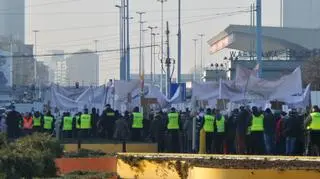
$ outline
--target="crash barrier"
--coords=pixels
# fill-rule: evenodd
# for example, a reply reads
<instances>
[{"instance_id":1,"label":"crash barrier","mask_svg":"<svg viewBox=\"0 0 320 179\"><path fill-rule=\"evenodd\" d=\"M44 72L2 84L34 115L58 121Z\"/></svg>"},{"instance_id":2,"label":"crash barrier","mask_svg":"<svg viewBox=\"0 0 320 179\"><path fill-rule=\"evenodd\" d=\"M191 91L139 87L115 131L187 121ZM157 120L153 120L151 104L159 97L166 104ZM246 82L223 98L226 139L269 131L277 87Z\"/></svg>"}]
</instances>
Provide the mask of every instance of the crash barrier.
<instances>
[{"instance_id":1,"label":"crash barrier","mask_svg":"<svg viewBox=\"0 0 320 179\"><path fill-rule=\"evenodd\" d=\"M302 157L289 157L267 156L232 156L212 155L166 154L122 154L117 155L117 173L122 178L157 179L161 179L165 178L170 179L222 179L275 179L279 178L284 179L302 179L300 178L316 179L320 179L320 158Z\"/></svg>"}]
</instances>

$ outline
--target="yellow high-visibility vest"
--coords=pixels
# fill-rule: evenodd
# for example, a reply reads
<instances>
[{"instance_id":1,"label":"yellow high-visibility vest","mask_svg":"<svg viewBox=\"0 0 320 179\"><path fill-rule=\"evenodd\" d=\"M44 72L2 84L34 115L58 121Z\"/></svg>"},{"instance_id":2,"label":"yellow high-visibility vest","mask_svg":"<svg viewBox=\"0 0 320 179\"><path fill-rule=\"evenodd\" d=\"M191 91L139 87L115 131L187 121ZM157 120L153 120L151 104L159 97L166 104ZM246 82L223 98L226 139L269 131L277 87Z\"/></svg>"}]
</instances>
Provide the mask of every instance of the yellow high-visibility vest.
<instances>
[{"instance_id":1,"label":"yellow high-visibility vest","mask_svg":"<svg viewBox=\"0 0 320 179\"><path fill-rule=\"evenodd\" d=\"M73 118L70 116L66 116L62 119L64 120L63 123L63 131L71 131L73 127L72 128Z\"/></svg>"},{"instance_id":2,"label":"yellow high-visibility vest","mask_svg":"<svg viewBox=\"0 0 320 179\"><path fill-rule=\"evenodd\" d=\"M179 129L179 113L169 113L168 116L168 122L167 129Z\"/></svg>"},{"instance_id":3,"label":"yellow high-visibility vest","mask_svg":"<svg viewBox=\"0 0 320 179\"><path fill-rule=\"evenodd\" d=\"M132 128L136 128L139 129L143 128L143 114L141 113L133 113L133 119Z\"/></svg>"},{"instance_id":4,"label":"yellow high-visibility vest","mask_svg":"<svg viewBox=\"0 0 320 179\"><path fill-rule=\"evenodd\" d=\"M82 129L90 129L92 127L91 124L91 115L89 114L82 114L80 118L81 122L80 127Z\"/></svg>"},{"instance_id":5,"label":"yellow high-visibility vest","mask_svg":"<svg viewBox=\"0 0 320 179\"><path fill-rule=\"evenodd\" d=\"M320 130L320 113L318 112L313 112L315 113L311 113L310 115L312 119L311 123L310 124L307 128L309 130Z\"/></svg>"},{"instance_id":6,"label":"yellow high-visibility vest","mask_svg":"<svg viewBox=\"0 0 320 179\"><path fill-rule=\"evenodd\" d=\"M36 127L40 127L41 125L41 117L35 118L37 117L33 117L33 126Z\"/></svg>"},{"instance_id":7,"label":"yellow high-visibility vest","mask_svg":"<svg viewBox=\"0 0 320 179\"><path fill-rule=\"evenodd\" d=\"M105 114L109 117L114 117L115 115L115 113L113 112L109 112Z\"/></svg>"},{"instance_id":8,"label":"yellow high-visibility vest","mask_svg":"<svg viewBox=\"0 0 320 179\"><path fill-rule=\"evenodd\" d=\"M261 113L261 115L257 117L254 115L252 117L252 121L251 132L257 132L264 131L264 127L263 123L264 117Z\"/></svg>"},{"instance_id":9,"label":"yellow high-visibility vest","mask_svg":"<svg viewBox=\"0 0 320 179\"><path fill-rule=\"evenodd\" d=\"M203 128L205 132L214 132L214 117L211 115L205 115L204 118L204 123Z\"/></svg>"},{"instance_id":10,"label":"yellow high-visibility vest","mask_svg":"<svg viewBox=\"0 0 320 179\"><path fill-rule=\"evenodd\" d=\"M44 127L43 125L44 129L52 130L50 129L52 129L53 117L49 116L44 116Z\"/></svg>"},{"instance_id":11,"label":"yellow high-visibility vest","mask_svg":"<svg viewBox=\"0 0 320 179\"><path fill-rule=\"evenodd\" d=\"M217 130L218 133L222 133L225 132L225 119L223 115L220 120L216 120Z\"/></svg>"}]
</instances>

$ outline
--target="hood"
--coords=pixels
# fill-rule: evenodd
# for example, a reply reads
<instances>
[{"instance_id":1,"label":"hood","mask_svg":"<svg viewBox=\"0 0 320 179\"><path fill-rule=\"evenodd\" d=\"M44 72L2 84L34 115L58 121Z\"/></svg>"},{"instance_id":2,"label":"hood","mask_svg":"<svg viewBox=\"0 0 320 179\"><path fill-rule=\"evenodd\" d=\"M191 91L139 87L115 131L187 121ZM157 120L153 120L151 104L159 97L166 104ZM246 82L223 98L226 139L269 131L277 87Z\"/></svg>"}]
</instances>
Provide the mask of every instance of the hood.
<instances>
[{"instance_id":1,"label":"hood","mask_svg":"<svg viewBox=\"0 0 320 179\"><path fill-rule=\"evenodd\" d=\"M258 117L262 114L258 111L253 111L252 114L256 117Z\"/></svg>"},{"instance_id":2,"label":"hood","mask_svg":"<svg viewBox=\"0 0 320 179\"><path fill-rule=\"evenodd\" d=\"M222 114L216 114L216 118L218 121L222 119Z\"/></svg>"}]
</instances>

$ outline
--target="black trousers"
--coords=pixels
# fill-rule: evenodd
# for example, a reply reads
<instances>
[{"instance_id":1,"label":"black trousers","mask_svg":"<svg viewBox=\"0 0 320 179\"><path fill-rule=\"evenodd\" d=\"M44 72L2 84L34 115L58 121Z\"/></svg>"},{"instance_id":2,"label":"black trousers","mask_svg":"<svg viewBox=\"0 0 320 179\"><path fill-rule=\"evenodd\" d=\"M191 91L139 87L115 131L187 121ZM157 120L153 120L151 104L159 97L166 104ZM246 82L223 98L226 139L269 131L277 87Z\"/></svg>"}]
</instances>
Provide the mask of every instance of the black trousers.
<instances>
[{"instance_id":1,"label":"black trousers","mask_svg":"<svg viewBox=\"0 0 320 179\"><path fill-rule=\"evenodd\" d=\"M71 129L70 131L63 131L63 138L69 138L69 139L73 137L73 133Z\"/></svg>"},{"instance_id":2,"label":"black trousers","mask_svg":"<svg viewBox=\"0 0 320 179\"><path fill-rule=\"evenodd\" d=\"M180 143L179 130L173 129L167 131L167 145L166 149L167 147L167 152L174 153L179 153L180 151Z\"/></svg>"},{"instance_id":3,"label":"black trousers","mask_svg":"<svg viewBox=\"0 0 320 179\"><path fill-rule=\"evenodd\" d=\"M132 141L142 141L143 140L141 136L142 136L142 133L143 129L137 128L133 128L131 129L132 135Z\"/></svg>"},{"instance_id":4,"label":"black trousers","mask_svg":"<svg viewBox=\"0 0 320 179\"><path fill-rule=\"evenodd\" d=\"M320 131L309 131L307 135L307 140L306 138L307 146L307 155L318 156L320 155Z\"/></svg>"},{"instance_id":5,"label":"black trousers","mask_svg":"<svg viewBox=\"0 0 320 179\"><path fill-rule=\"evenodd\" d=\"M218 154L223 154L224 152L224 148L225 134L223 133L216 133L214 137L214 150L215 148L214 152Z\"/></svg>"},{"instance_id":6,"label":"black trousers","mask_svg":"<svg viewBox=\"0 0 320 179\"><path fill-rule=\"evenodd\" d=\"M260 132L251 132L251 144L252 154L259 155L265 154L265 148L264 137L264 133L259 131Z\"/></svg>"},{"instance_id":7,"label":"black trousers","mask_svg":"<svg viewBox=\"0 0 320 179\"><path fill-rule=\"evenodd\" d=\"M206 132L206 153L208 154L212 154L213 152L213 132Z\"/></svg>"}]
</instances>

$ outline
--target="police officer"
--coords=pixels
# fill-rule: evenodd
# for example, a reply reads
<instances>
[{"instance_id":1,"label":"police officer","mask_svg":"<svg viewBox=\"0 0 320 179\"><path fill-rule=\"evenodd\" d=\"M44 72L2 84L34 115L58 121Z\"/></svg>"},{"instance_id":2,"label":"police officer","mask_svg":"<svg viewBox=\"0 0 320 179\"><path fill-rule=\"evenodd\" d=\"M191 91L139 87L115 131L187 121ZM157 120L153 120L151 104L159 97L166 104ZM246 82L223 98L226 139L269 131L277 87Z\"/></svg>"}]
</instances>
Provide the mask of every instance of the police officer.
<instances>
[{"instance_id":1,"label":"police officer","mask_svg":"<svg viewBox=\"0 0 320 179\"><path fill-rule=\"evenodd\" d=\"M49 109L45 115L44 114L43 121L43 131L47 133L51 133L53 132L55 120L53 115L52 115L50 110Z\"/></svg>"},{"instance_id":2,"label":"police officer","mask_svg":"<svg viewBox=\"0 0 320 179\"><path fill-rule=\"evenodd\" d=\"M86 109L85 107L84 112L80 117L79 123L80 127L80 133L82 138L88 138L88 137L90 134L92 126L92 122L91 115L89 113L87 107Z\"/></svg>"},{"instance_id":3,"label":"police officer","mask_svg":"<svg viewBox=\"0 0 320 179\"><path fill-rule=\"evenodd\" d=\"M42 130L43 123L41 113L38 111L36 111L33 117L33 131L36 132L41 132Z\"/></svg>"},{"instance_id":4,"label":"police officer","mask_svg":"<svg viewBox=\"0 0 320 179\"><path fill-rule=\"evenodd\" d=\"M144 125L144 123L143 114L140 112L138 107L135 107L132 114L131 119L131 126L132 140L135 141L140 141L141 139L143 129Z\"/></svg>"},{"instance_id":5,"label":"police officer","mask_svg":"<svg viewBox=\"0 0 320 179\"><path fill-rule=\"evenodd\" d=\"M224 153L225 135L225 119L224 115L221 114L219 109L216 109L215 112L214 125L215 133L214 140L215 152L219 154L223 154Z\"/></svg>"},{"instance_id":6,"label":"police officer","mask_svg":"<svg viewBox=\"0 0 320 179\"><path fill-rule=\"evenodd\" d=\"M111 108L110 104L107 104L106 107L101 116L98 123L100 124L98 125L99 131L99 135L103 138L105 138L106 134L107 134L108 139L112 139L113 138L115 122L116 120L116 116L115 111Z\"/></svg>"},{"instance_id":7,"label":"police officer","mask_svg":"<svg viewBox=\"0 0 320 179\"><path fill-rule=\"evenodd\" d=\"M73 130L74 128L73 133L73 137L76 138L78 137L78 134L80 130L80 118L82 114L83 113L80 112L76 113L73 119Z\"/></svg>"},{"instance_id":8,"label":"police officer","mask_svg":"<svg viewBox=\"0 0 320 179\"><path fill-rule=\"evenodd\" d=\"M168 114L167 130L168 138L168 144L169 152L175 153L179 153L180 148L179 143L180 145L179 131L181 129L180 124L180 116L178 112L177 113L175 108L171 108L171 112L169 113Z\"/></svg>"},{"instance_id":9,"label":"police officer","mask_svg":"<svg viewBox=\"0 0 320 179\"><path fill-rule=\"evenodd\" d=\"M203 129L204 129L206 137L205 136L206 144L206 153L209 154L213 152L212 149L213 145L213 141L214 125L214 117L210 108L208 108L204 117Z\"/></svg>"},{"instance_id":10,"label":"police officer","mask_svg":"<svg viewBox=\"0 0 320 179\"><path fill-rule=\"evenodd\" d=\"M251 125L248 130L250 132L251 144L252 153L255 154L264 154L265 145L264 144L264 115L259 111L257 107L252 107L252 119Z\"/></svg>"},{"instance_id":11,"label":"police officer","mask_svg":"<svg viewBox=\"0 0 320 179\"><path fill-rule=\"evenodd\" d=\"M61 123L63 134L63 138L72 138L73 127L74 121L73 123L73 118L70 113L71 112L68 112L64 113L64 114L62 118L62 123Z\"/></svg>"},{"instance_id":12,"label":"police officer","mask_svg":"<svg viewBox=\"0 0 320 179\"><path fill-rule=\"evenodd\" d=\"M319 156L320 152L320 111L318 106L314 106L313 109L312 113L307 117L305 123L305 127L307 130L308 139L307 144L306 154L309 155L315 155ZM313 149L315 150L312 150Z\"/></svg>"}]
</instances>

